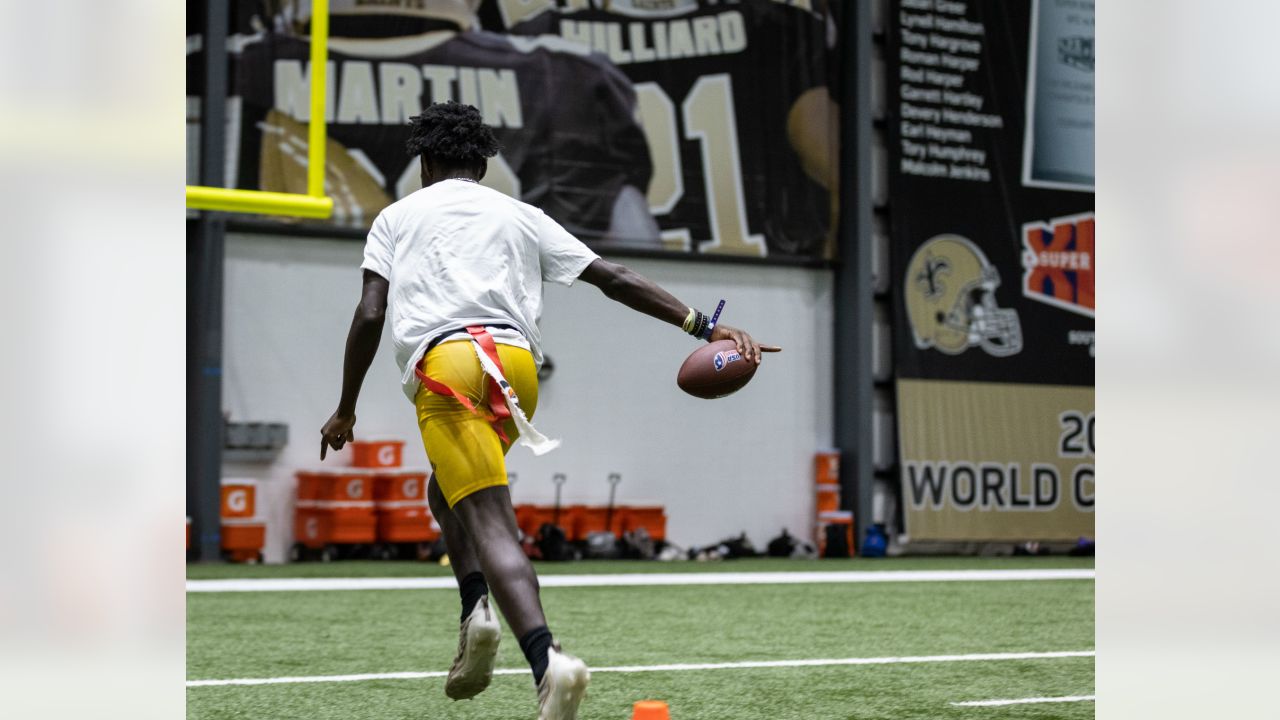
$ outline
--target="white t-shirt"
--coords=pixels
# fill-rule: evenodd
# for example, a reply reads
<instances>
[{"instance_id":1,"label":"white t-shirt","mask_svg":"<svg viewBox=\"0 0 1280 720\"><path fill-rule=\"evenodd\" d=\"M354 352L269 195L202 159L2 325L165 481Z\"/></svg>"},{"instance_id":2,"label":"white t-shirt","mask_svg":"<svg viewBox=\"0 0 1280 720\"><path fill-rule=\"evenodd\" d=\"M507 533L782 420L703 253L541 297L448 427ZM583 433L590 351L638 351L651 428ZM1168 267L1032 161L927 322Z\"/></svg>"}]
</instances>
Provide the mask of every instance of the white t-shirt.
<instances>
[{"instance_id":1,"label":"white t-shirt","mask_svg":"<svg viewBox=\"0 0 1280 720\"><path fill-rule=\"evenodd\" d=\"M368 235L362 266L389 280L388 306L397 365L402 369L402 385L412 401L419 385L414 370L429 343L439 337L447 338L472 325L505 324L517 328L519 333L493 330L495 341L529 348L539 366L543 359L539 327L543 280L569 286L598 255L537 208L470 181L450 179L423 188L385 208L375 220Z\"/></svg>"}]
</instances>

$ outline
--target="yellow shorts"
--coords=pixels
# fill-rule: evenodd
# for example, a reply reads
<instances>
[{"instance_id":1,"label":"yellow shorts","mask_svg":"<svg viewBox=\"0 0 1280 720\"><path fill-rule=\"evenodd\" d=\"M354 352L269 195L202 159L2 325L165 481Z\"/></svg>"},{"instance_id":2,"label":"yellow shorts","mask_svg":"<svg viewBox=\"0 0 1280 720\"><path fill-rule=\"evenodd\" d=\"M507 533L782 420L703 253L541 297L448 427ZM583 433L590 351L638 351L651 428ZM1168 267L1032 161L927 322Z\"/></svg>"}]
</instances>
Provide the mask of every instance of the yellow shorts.
<instances>
[{"instance_id":1,"label":"yellow shorts","mask_svg":"<svg viewBox=\"0 0 1280 720\"><path fill-rule=\"evenodd\" d=\"M417 418L425 449L438 484L450 508L463 498L484 488L507 485L504 455L510 446L503 443L490 423L487 404L488 378L481 368L474 345L469 339L441 343L426 353L424 373L430 378L446 385L475 402L483 415L473 413L454 398L433 393L420 386L415 398ZM530 352L519 347L497 343L497 348L504 375L519 397L521 406L531 420L538 402L537 366ZM518 431L513 421L508 418L503 429L512 444L517 440Z\"/></svg>"}]
</instances>

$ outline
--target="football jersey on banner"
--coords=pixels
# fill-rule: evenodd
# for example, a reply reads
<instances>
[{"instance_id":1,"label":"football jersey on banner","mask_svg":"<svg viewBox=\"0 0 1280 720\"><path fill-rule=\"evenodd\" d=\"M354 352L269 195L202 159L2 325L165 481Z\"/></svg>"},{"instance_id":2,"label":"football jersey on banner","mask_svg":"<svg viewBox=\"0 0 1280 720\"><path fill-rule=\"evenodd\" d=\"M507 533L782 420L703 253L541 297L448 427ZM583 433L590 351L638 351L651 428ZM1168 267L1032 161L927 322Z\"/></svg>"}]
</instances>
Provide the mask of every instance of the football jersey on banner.
<instances>
[{"instance_id":1,"label":"football jersey on banner","mask_svg":"<svg viewBox=\"0 0 1280 720\"><path fill-rule=\"evenodd\" d=\"M529 36L550 35L594 49L616 64L635 84L639 116L649 144L654 173L647 197L668 249L732 255L829 257L828 238L834 219L828 189L834 187L834 134L828 78L836 66L834 21L806 1L726 0L717 3L680 0L484 0L479 17L488 29ZM803 159L806 151L825 167L817 172Z\"/></svg>"},{"instance_id":2,"label":"football jersey on banner","mask_svg":"<svg viewBox=\"0 0 1280 720\"><path fill-rule=\"evenodd\" d=\"M483 31L436 30L409 36L367 38L333 37L329 41L326 191L335 201L334 223L365 228L383 207L421 187L419 161L406 155L407 121L430 103L453 100L476 106L503 146L502 153L491 161L483 183L540 208L584 241L605 239L616 199L623 187L647 188L651 169L645 139L635 119L635 96L629 80L602 58L554 38L510 38ZM240 43L231 90L241 102L238 187L286 192L306 192L306 125L309 118L309 37L268 30Z\"/></svg>"}]
</instances>

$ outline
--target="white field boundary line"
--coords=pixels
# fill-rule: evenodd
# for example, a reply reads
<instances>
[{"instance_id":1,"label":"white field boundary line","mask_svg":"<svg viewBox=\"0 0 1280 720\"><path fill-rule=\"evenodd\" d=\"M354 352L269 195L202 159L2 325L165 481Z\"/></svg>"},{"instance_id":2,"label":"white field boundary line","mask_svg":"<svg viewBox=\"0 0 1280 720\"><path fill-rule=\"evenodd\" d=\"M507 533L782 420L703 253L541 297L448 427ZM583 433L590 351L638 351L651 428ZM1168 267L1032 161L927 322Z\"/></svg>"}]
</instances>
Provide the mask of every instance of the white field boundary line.
<instances>
[{"instance_id":1,"label":"white field boundary line","mask_svg":"<svg viewBox=\"0 0 1280 720\"><path fill-rule=\"evenodd\" d=\"M539 576L540 587L619 587L652 586L819 584L826 583L969 582L1073 580L1095 580L1095 569L1015 569L1011 570L921 570L887 571L660 573L561 575L548 574ZM455 589L457 585L454 577L406 578L294 578L186 580L186 592L243 592Z\"/></svg>"},{"instance_id":2,"label":"white field boundary line","mask_svg":"<svg viewBox=\"0 0 1280 720\"><path fill-rule=\"evenodd\" d=\"M1030 660L1095 657L1095 650L1083 651L1067 651L892 657L759 661L602 667L590 667L592 674L605 673L677 672L740 669L878 665ZM192 680L186 681L186 687L244 686L309 683L354 682L377 680L415 680L447 677L447 671L429 671L425 672L397 672L318 676ZM503 668L493 670L494 675L527 675L530 671L526 668Z\"/></svg>"},{"instance_id":3,"label":"white field boundary line","mask_svg":"<svg viewBox=\"0 0 1280 720\"><path fill-rule=\"evenodd\" d=\"M953 706L962 707L992 707L1027 704L1058 703L1093 701L1097 700L1095 695L1085 695L1081 696L1050 697L1032 698L955 702L949 703Z\"/></svg>"}]
</instances>

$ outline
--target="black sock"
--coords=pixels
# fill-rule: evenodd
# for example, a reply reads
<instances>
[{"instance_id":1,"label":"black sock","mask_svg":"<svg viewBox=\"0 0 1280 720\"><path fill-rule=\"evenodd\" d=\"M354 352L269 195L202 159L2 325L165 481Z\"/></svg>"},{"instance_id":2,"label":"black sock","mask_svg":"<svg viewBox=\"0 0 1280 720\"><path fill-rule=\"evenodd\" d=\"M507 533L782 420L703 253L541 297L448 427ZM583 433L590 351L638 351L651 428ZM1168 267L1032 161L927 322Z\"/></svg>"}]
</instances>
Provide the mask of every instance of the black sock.
<instances>
[{"instance_id":1,"label":"black sock","mask_svg":"<svg viewBox=\"0 0 1280 720\"><path fill-rule=\"evenodd\" d=\"M461 595L462 607L461 617L463 621L470 615L480 598L488 594L488 587L482 572L474 572L463 577L459 583L459 590Z\"/></svg>"},{"instance_id":2,"label":"black sock","mask_svg":"<svg viewBox=\"0 0 1280 720\"><path fill-rule=\"evenodd\" d=\"M548 628L544 625L531 630L519 639L519 644L532 669L535 687L539 684L548 666L548 652L552 645L552 636Z\"/></svg>"}]
</instances>

